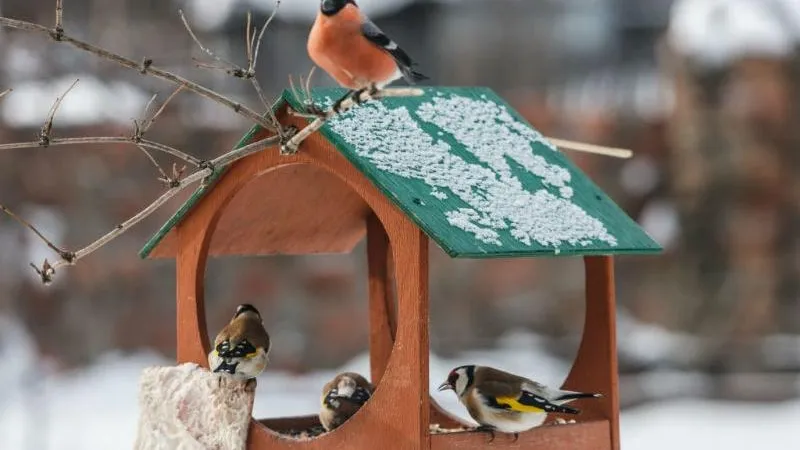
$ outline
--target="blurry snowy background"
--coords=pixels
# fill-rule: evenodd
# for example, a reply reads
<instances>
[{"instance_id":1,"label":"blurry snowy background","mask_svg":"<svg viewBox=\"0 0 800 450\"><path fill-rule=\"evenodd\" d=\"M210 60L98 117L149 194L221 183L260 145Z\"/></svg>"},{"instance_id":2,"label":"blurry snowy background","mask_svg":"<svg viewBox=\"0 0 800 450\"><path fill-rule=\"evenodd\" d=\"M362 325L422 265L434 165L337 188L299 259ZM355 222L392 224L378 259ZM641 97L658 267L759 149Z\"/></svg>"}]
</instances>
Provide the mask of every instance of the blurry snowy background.
<instances>
[{"instance_id":1,"label":"blurry snowy background","mask_svg":"<svg viewBox=\"0 0 800 450\"><path fill-rule=\"evenodd\" d=\"M800 447L794 427L800 418L800 73L800 2L796 0L361 0L363 8L420 63L420 69L440 85L486 85L501 93L545 135L632 148L637 156L625 161L572 153L567 154L665 247L664 256L618 259L619 338L623 412L622 435L625 449ZM102 251L60 274L52 287L40 287L27 263L47 256L46 249L8 218L0 218L0 400L0 433L3 450L109 449L130 447L135 429L137 380L143 366L170 363L174 355L174 266L172 262L139 260L136 252L179 203L175 202ZM207 272L206 312L210 331L226 323L237 303L251 301L261 309L274 340L273 365L259 383L258 416L314 413L323 380L344 367L368 373L365 254L361 246L346 256L223 259L211 261ZM555 384L564 379L577 347L583 320L583 277L580 259L453 261L431 248L431 384L438 384L452 366L467 362L491 364ZM5 151L0 157L0 201L41 226L54 240L73 248L83 245L136 212L161 192L152 165L133 148L108 147ZM53 101L76 77L82 79L56 116L57 135L125 135L152 93L168 94L170 87L32 34L0 29L0 88L16 89L0 103L0 142L32 140ZM247 85L192 66L191 55L199 56L177 17L183 7L204 42L227 58L243 61L243 13L253 10L257 24L271 12L271 0L66 0L65 25L70 33L138 60L143 56L241 100L255 99ZM249 125L214 104L185 94L172 103L151 132L153 138L205 157L227 150ZM306 74L311 65L305 53L305 41L318 0L286 0L268 33L259 60L262 86L274 95L287 85L288 74ZM54 0L0 0L0 15L52 24ZM453 395L435 395L452 412L463 415ZM318 73L318 86L331 81Z\"/></svg>"}]
</instances>

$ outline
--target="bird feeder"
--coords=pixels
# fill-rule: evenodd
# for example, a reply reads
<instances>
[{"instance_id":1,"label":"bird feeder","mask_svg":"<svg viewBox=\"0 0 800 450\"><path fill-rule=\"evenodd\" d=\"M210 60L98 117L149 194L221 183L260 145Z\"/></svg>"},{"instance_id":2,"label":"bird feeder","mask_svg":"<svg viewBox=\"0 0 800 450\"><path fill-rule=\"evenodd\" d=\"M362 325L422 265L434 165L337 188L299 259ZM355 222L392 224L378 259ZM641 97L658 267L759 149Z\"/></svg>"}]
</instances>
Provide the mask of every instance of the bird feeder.
<instances>
[{"instance_id":1,"label":"bird feeder","mask_svg":"<svg viewBox=\"0 0 800 450\"><path fill-rule=\"evenodd\" d=\"M278 431L318 425L316 416L251 421L247 449L484 449L488 437L481 432L431 433L432 423L444 428L463 425L440 408L429 395L429 355L428 240L432 239L452 258L583 257L585 263L586 313L582 343L563 388L602 393L604 398L575 402L582 411L574 424L542 426L514 437L497 435L492 448L583 449L619 449L619 416L613 255L657 253L661 248L603 192L489 88L425 88L423 96L369 102L329 121L320 131L304 141L295 155L281 155L276 147L252 155L213 175L141 251L143 257L177 259L177 358L179 363L192 362L205 366L210 345L204 315L204 274L208 256L347 253L366 235L369 272L369 337L371 380L378 387L370 401L341 428L302 442L284 437ZM288 108L301 109L297 99L286 91L274 111L282 124L302 128L307 121L290 114ZM339 89L319 89L311 94L323 107L344 94ZM266 136L257 126L238 143L242 146Z\"/></svg>"}]
</instances>

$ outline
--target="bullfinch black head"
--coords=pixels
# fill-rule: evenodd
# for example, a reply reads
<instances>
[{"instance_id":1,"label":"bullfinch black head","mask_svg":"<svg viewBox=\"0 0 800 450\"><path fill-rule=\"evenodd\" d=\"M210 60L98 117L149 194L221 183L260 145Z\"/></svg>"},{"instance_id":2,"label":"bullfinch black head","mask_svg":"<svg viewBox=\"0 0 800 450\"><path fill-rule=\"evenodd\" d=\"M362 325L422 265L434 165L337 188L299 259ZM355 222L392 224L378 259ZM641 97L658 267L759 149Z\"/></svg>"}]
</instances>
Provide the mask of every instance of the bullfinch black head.
<instances>
[{"instance_id":1,"label":"bullfinch black head","mask_svg":"<svg viewBox=\"0 0 800 450\"><path fill-rule=\"evenodd\" d=\"M351 4L356 7L358 6L354 0L321 0L321 4L320 9L323 14L328 15L333 15L337 13L342 9L348 4Z\"/></svg>"}]
</instances>

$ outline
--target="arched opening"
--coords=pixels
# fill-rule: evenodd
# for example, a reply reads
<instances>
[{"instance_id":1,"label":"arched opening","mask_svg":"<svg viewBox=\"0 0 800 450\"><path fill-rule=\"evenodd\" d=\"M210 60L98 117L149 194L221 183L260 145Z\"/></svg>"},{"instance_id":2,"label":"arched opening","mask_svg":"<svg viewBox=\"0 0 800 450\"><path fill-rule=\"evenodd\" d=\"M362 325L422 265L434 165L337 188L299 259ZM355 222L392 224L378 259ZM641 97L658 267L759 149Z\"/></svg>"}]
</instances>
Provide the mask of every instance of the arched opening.
<instances>
[{"instance_id":1,"label":"arched opening","mask_svg":"<svg viewBox=\"0 0 800 450\"><path fill-rule=\"evenodd\" d=\"M444 429L477 425L452 391L437 392L436 388L454 367L469 364L489 366L531 379L553 387L561 387L565 382L576 359L583 334L586 305L584 262L581 257L530 258L453 259L437 248L430 249L431 342L430 386L434 410L440 409L444 414L433 414L431 422ZM548 421L556 420L554 415Z\"/></svg>"},{"instance_id":2,"label":"arched opening","mask_svg":"<svg viewBox=\"0 0 800 450\"><path fill-rule=\"evenodd\" d=\"M391 355L396 322L394 277L390 275L388 236L382 224L359 194L337 176L314 164L289 164L261 172L240 186L217 213L216 226L209 230L209 257L205 272L205 315L209 342L230 318L237 304L248 302L259 308L272 341L270 365L259 378L253 413L264 432L302 438L315 437L322 433L317 417L323 386L339 372L350 371L360 373L377 387Z\"/></svg>"}]
</instances>

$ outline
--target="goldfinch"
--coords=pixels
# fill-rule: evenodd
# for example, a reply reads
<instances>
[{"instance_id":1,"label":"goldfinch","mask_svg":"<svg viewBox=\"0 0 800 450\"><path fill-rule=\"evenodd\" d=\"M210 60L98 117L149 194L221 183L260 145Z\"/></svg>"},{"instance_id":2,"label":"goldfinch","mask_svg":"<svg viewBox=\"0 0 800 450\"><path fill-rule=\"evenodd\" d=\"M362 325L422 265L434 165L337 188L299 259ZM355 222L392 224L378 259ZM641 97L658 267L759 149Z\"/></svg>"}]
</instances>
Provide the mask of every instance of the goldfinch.
<instances>
[{"instance_id":1,"label":"goldfinch","mask_svg":"<svg viewBox=\"0 0 800 450\"><path fill-rule=\"evenodd\" d=\"M348 95L353 95L357 100L359 93L367 89L374 91L402 77L411 84L428 78L412 69L413 61L402 49L361 12L354 0L321 0L319 11L308 38L307 51L313 62L324 70L342 86L351 90Z\"/></svg>"},{"instance_id":2,"label":"goldfinch","mask_svg":"<svg viewBox=\"0 0 800 450\"><path fill-rule=\"evenodd\" d=\"M271 345L269 336L263 325L261 315L255 307L249 304L242 304L237 307L234 317L219 333L216 337L213 350L208 355L209 366L213 372L226 373L236 378L245 380L254 378L262 372L268 363L268 356Z\"/></svg>"},{"instance_id":3,"label":"goldfinch","mask_svg":"<svg viewBox=\"0 0 800 450\"><path fill-rule=\"evenodd\" d=\"M319 417L321 423L327 432L340 426L361 408L369 399L374 391L373 385L358 373L346 372L338 375L323 387Z\"/></svg>"},{"instance_id":4,"label":"goldfinch","mask_svg":"<svg viewBox=\"0 0 800 450\"><path fill-rule=\"evenodd\" d=\"M494 440L494 430L514 434L516 441L519 432L526 431L543 423L549 413L579 414L579 410L564 405L576 399L601 397L601 394L577 392L553 389L526 378L486 366L465 365L452 369L446 381L439 386L438 391L453 390L474 420L480 424L479 430L489 432Z\"/></svg>"}]
</instances>

